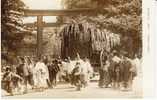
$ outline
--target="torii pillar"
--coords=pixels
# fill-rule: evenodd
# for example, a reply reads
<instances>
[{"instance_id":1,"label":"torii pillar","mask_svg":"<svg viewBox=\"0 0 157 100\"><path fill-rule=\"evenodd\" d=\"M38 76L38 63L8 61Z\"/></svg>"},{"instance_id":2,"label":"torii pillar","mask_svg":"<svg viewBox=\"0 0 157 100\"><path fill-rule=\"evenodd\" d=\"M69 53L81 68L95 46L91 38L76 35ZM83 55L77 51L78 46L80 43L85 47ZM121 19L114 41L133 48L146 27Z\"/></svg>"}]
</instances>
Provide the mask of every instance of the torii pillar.
<instances>
[{"instance_id":1,"label":"torii pillar","mask_svg":"<svg viewBox=\"0 0 157 100\"><path fill-rule=\"evenodd\" d=\"M43 16L37 16L37 56L39 59L42 55L43 51L42 52L43 47L42 49L43 39Z\"/></svg>"}]
</instances>

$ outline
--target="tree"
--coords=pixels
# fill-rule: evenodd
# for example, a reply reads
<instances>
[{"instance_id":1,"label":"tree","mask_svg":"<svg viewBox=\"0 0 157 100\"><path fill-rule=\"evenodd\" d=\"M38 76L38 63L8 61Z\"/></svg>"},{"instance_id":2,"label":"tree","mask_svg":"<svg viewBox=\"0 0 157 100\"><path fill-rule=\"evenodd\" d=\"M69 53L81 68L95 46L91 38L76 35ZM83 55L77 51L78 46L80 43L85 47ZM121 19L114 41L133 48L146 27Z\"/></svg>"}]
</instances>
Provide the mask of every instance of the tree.
<instances>
[{"instance_id":1,"label":"tree","mask_svg":"<svg viewBox=\"0 0 157 100\"><path fill-rule=\"evenodd\" d=\"M142 10L142 0L63 0L63 4L64 4L66 9L83 8L96 8L98 12L100 13L94 16L80 16L76 17L65 18L68 20L72 20L70 19L76 20L80 19L84 21L86 21L97 26L97 28L104 29L104 28L114 33L116 33L122 35L122 48L129 53L133 55L139 53L139 51L141 56L141 54L140 50L142 49L142 16L141 18ZM107 12L106 14L100 12L104 10L108 11ZM128 44L130 44L129 47L128 49Z\"/></svg>"},{"instance_id":2,"label":"tree","mask_svg":"<svg viewBox=\"0 0 157 100\"><path fill-rule=\"evenodd\" d=\"M22 21L23 13L25 6L25 4L20 0L1 0L1 34L2 38L1 39L2 43L1 41L2 53L2 59L6 59L7 60L10 62L12 61L8 58L12 55L13 56L15 56L18 48L17 47L22 41L25 35L28 31L27 30L23 24Z\"/></svg>"}]
</instances>

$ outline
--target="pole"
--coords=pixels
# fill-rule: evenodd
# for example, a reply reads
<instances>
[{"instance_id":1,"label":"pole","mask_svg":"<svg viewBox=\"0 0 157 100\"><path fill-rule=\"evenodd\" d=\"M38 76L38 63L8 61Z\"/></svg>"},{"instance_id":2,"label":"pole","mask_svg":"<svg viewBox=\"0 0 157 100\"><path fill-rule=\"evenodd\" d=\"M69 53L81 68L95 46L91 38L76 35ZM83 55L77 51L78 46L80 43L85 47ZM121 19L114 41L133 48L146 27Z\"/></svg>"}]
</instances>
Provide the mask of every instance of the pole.
<instances>
[{"instance_id":1,"label":"pole","mask_svg":"<svg viewBox=\"0 0 157 100\"><path fill-rule=\"evenodd\" d=\"M43 20L43 16L37 16L37 56L39 59L42 55L42 39L43 37L42 38L43 30L43 25L42 24Z\"/></svg>"}]
</instances>

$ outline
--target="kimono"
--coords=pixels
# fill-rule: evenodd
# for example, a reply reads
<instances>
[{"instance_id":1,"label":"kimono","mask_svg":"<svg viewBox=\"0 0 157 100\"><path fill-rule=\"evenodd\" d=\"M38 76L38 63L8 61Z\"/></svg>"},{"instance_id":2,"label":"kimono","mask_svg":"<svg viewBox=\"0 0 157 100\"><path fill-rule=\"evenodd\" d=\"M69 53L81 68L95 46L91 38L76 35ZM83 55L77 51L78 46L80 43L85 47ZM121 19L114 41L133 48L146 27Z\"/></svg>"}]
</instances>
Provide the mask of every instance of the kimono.
<instances>
[{"instance_id":1,"label":"kimono","mask_svg":"<svg viewBox=\"0 0 157 100\"><path fill-rule=\"evenodd\" d=\"M112 70L113 80L116 82L120 82L120 65L121 59L119 57L115 56L112 58Z\"/></svg>"},{"instance_id":2,"label":"kimono","mask_svg":"<svg viewBox=\"0 0 157 100\"><path fill-rule=\"evenodd\" d=\"M34 70L35 70L34 75L35 73L34 77L35 75L34 79L34 83L37 88L47 88L48 87L47 83L47 79L49 79L48 69L46 65L45 64L41 62L37 62L37 63Z\"/></svg>"},{"instance_id":3,"label":"kimono","mask_svg":"<svg viewBox=\"0 0 157 100\"><path fill-rule=\"evenodd\" d=\"M71 61L67 63L67 73L70 74L71 74L72 70L74 69L74 65L73 65L72 61Z\"/></svg>"},{"instance_id":4,"label":"kimono","mask_svg":"<svg viewBox=\"0 0 157 100\"><path fill-rule=\"evenodd\" d=\"M27 92L27 84L28 86L27 82L29 81L29 75L28 64L26 63L21 63L17 68L17 74L24 79L24 83L25 89L24 88L25 92Z\"/></svg>"},{"instance_id":5,"label":"kimono","mask_svg":"<svg viewBox=\"0 0 157 100\"><path fill-rule=\"evenodd\" d=\"M137 58L136 58L132 60L133 66L133 67L132 71L135 72L135 77L138 73L139 75L142 70L141 67L141 63L139 59Z\"/></svg>"},{"instance_id":6,"label":"kimono","mask_svg":"<svg viewBox=\"0 0 157 100\"><path fill-rule=\"evenodd\" d=\"M111 82L110 76L109 73L109 68L110 64L107 60L106 62L100 69L100 73L99 86L102 87L103 87L104 84L106 88Z\"/></svg>"},{"instance_id":7,"label":"kimono","mask_svg":"<svg viewBox=\"0 0 157 100\"><path fill-rule=\"evenodd\" d=\"M72 72L72 84L77 85L78 82L81 81L82 81L82 79L81 75L82 69L80 65L78 65L80 64L76 65Z\"/></svg>"},{"instance_id":8,"label":"kimono","mask_svg":"<svg viewBox=\"0 0 157 100\"><path fill-rule=\"evenodd\" d=\"M28 78L30 78L28 80L30 85L34 85L33 75L34 65L34 64L29 64L28 66L29 74Z\"/></svg>"},{"instance_id":9,"label":"kimono","mask_svg":"<svg viewBox=\"0 0 157 100\"><path fill-rule=\"evenodd\" d=\"M84 75L84 80L87 86L88 82L89 84L90 76L91 76L93 72L93 68L91 66L90 62L86 61L85 61L81 67L82 67L82 75Z\"/></svg>"},{"instance_id":10,"label":"kimono","mask_svg":"<svg viewBox=\"0 0 157 100\"><path fill-rule=\"evenodd\" d=\"M23 73L24 73L23 69L24 65L24 63L21 64L20 63L16 69L17 73L19 76L24 77Z\"/></svg>"},{"instance_id":11,"label":"kimono","mask_svg":"<svg viewBox=\"0 0 157 100\"><path fill-rule=\"evenodd\" d=\"M9 73L5 73L3 77L2 82L5 84L4 89L9 93L13 94L13 90L18 87L19 87L19 86L18 82L23 80L22 77L21 77L18 75L14 73L10 72Z\"/></svg>"},{"instance_id":12,"label":"kimono","mask_svg":"<svg viewBox=\"0 0 157 100\"><path fill-rule=\"evenodd\" d=\"M132 68L133 68L131 60L127 58L128 59L124 59L124 61L122 63L121 68L122 66L121 71L121 82L124 84L122 84L124 88L129 88L132 84L133 77Z\"/></svg>"}]
</instances>

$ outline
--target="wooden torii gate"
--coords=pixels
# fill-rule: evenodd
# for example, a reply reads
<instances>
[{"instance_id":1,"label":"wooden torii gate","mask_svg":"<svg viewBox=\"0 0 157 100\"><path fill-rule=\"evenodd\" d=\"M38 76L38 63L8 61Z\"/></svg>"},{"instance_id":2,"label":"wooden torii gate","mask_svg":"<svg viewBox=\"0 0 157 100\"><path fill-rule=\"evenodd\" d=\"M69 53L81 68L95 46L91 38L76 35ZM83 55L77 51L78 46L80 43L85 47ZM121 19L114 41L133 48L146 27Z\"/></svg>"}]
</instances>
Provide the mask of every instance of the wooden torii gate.
<instances>
[{"instance_id":1,"label":"wooden torii gate","mask_svg":"<svg viewBox=\"0 0 157 100\"><path fill-rule=\"evenodd\" d=\"M41 57L42 53L43 53L42 49L42 45L43 41L42 43L43 35L42 37L43 31L43 27L48 27L46 26L51 27L57 26L64 23L44 23L43 20L43 16L73 16L81 14L82 15L93 15L97 13L98 12L97 10L99 9L87 8L82 8L80 9L76 9L60 10L26 10L24 11L24 15L25 17L32 16L36 16L37 18L37 25L36 23L37 31L37 56L40 57ZM30 23L27 25L31 26L31 25L35 26L36 25L32 25L35 23ZM106 10L103 10L103 13L106 13Z\"/></svg>"}]
</instances>

